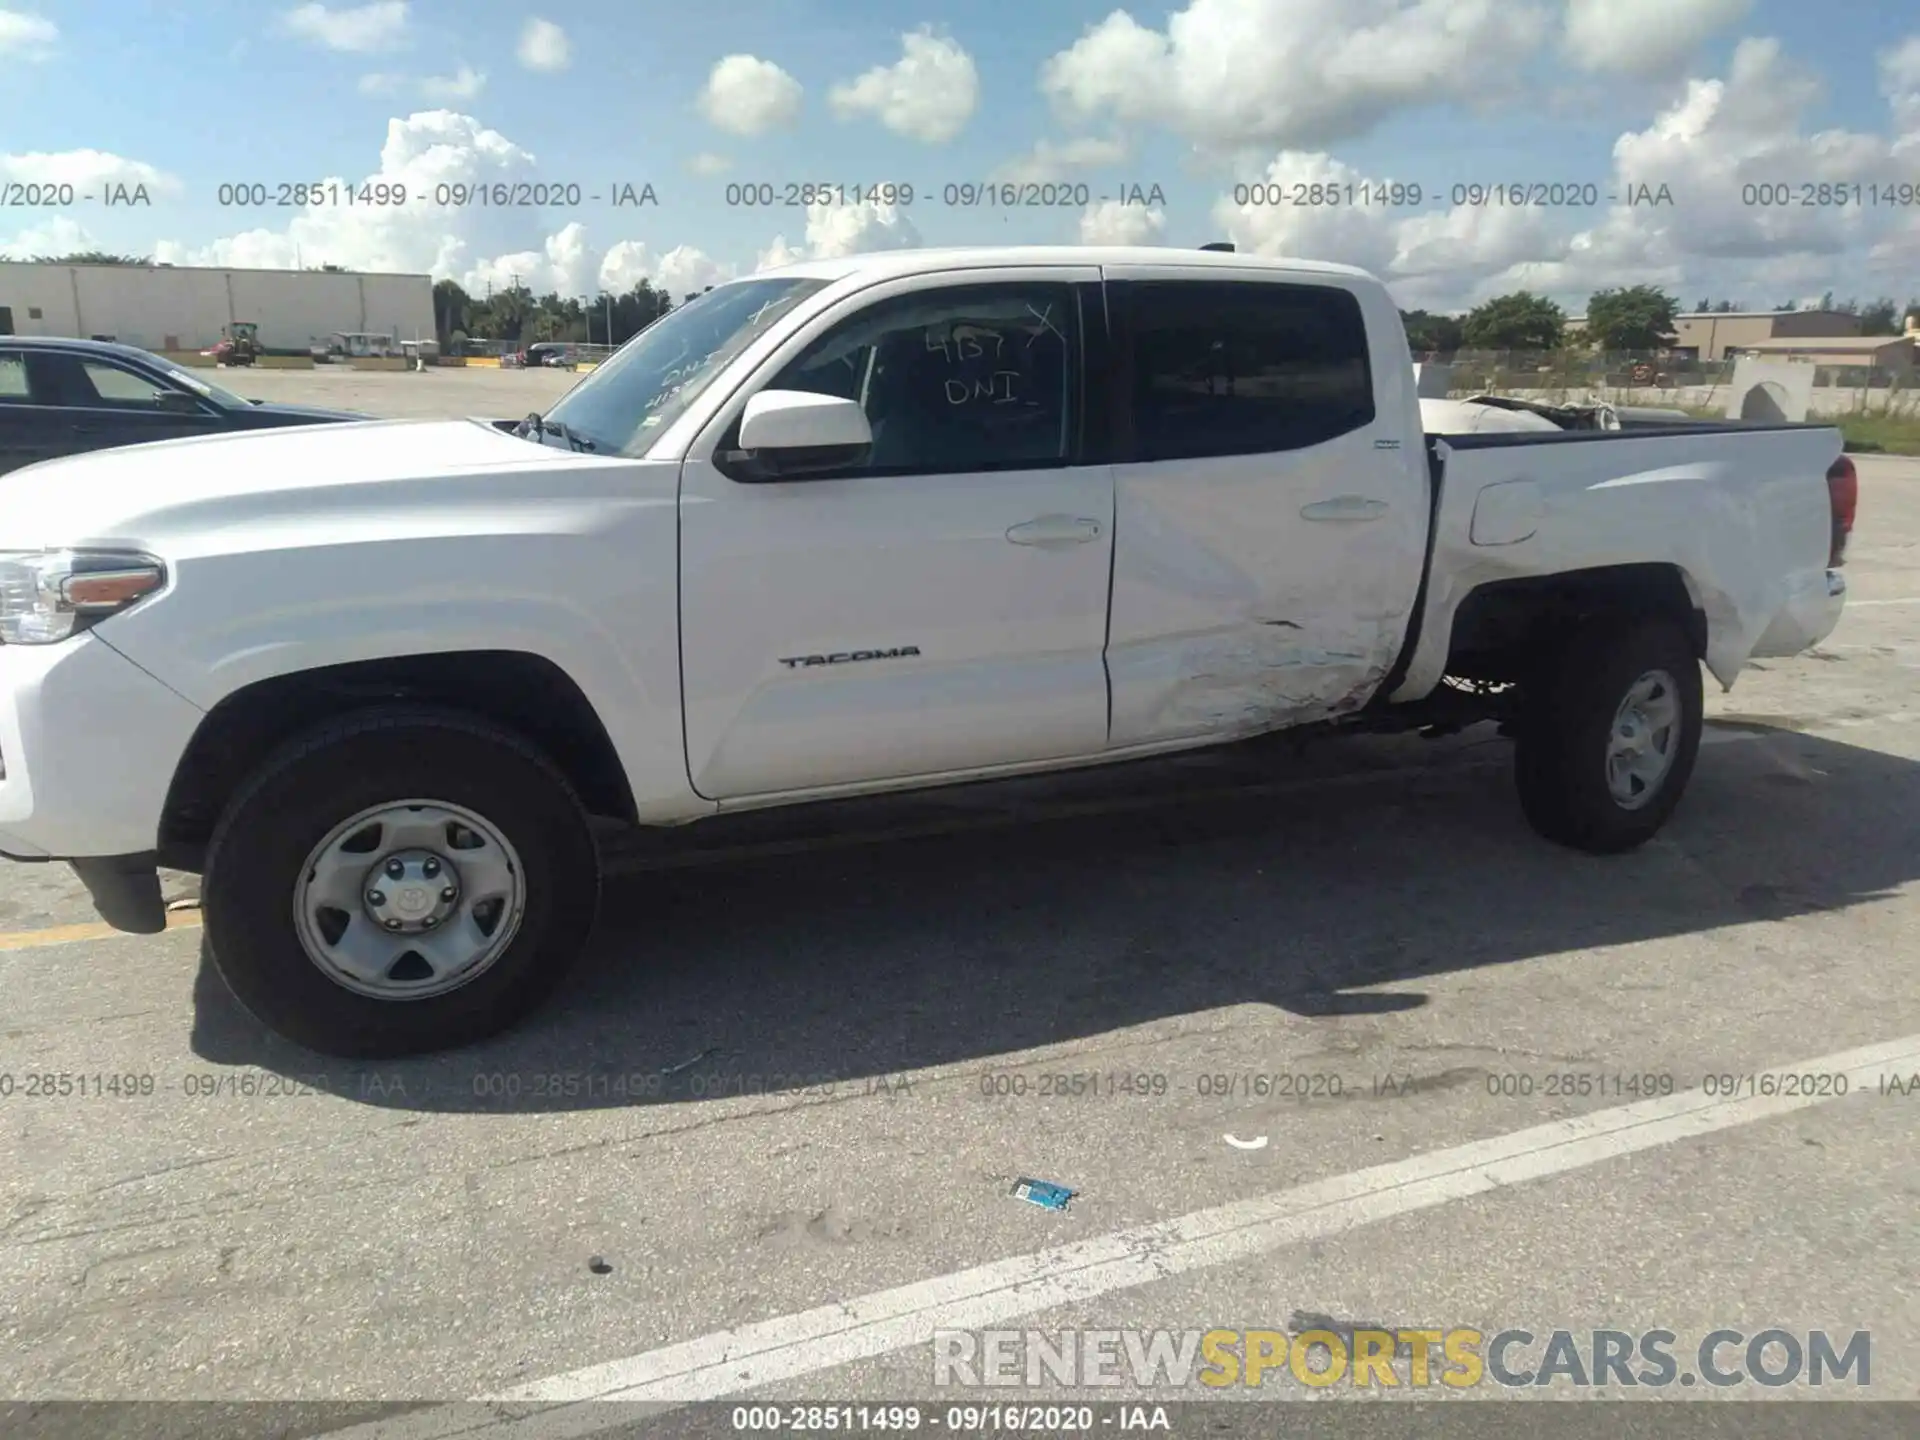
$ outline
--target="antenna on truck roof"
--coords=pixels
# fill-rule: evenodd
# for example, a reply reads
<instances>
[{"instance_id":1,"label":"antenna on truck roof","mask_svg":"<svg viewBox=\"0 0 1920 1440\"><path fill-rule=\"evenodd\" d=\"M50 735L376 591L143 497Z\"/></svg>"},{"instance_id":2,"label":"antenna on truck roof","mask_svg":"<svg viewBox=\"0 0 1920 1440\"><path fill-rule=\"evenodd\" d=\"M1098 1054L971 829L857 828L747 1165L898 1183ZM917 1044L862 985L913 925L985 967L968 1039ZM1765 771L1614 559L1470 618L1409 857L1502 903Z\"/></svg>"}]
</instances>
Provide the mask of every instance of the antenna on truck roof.
<instances>
[{"instance_id":1,"label":"antenna on truck roof","mask_svg":"<svg viewBox=\"0 0 1920 1440\"><path fill-rule=\"evenodd\" d=\"M1234 253L1236 248L1232 242L1211 242L1200 246L1199 249L1203 251L1215 252Z\"/></svg>"}]
</instances>

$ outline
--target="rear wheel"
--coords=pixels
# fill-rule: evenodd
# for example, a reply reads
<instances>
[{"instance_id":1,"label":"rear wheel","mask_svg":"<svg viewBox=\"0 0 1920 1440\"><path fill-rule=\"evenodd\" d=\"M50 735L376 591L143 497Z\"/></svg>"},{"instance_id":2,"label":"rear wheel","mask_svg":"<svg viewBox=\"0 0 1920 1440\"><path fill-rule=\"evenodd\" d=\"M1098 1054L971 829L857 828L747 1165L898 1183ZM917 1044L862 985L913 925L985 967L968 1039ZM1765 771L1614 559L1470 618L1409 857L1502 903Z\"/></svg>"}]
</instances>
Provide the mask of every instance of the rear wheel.
<instances>
[{"instance_id":1,"label":"rear wheel","mask_svg":"<svg viewBox=\"0 0 1920 1440\"><path fill-rule=\"evenodd\" d=\"M1692 773L1704 724L1700 665L1685 631L1666 619L1596 621L1572 633L1559 653L1549 659L1525 700L1516 738L1515 776L1523 811L1534 828L1548 840L1593 853L1618 853L1642 845L1662 828L1680 801Z\"/></svg>"},{"instance_id":2,"label":"rear wheel","mask_svg":"<svg viewBox=\"0 0 1920 1440\"><path fill-rule=\"evenodd\" d=\"M201 901L214 964L243 1006L272 1030L306 1047L339 1057L386 1058L456 1047L497 1034L538 1006L558 985L591 932L599 891L597 852L584 813L563 776L541 754L511 734L454 714L396 711L360 715L327 726L271 757L231 802L210 845Z\"/></svg>"}]
</instances>

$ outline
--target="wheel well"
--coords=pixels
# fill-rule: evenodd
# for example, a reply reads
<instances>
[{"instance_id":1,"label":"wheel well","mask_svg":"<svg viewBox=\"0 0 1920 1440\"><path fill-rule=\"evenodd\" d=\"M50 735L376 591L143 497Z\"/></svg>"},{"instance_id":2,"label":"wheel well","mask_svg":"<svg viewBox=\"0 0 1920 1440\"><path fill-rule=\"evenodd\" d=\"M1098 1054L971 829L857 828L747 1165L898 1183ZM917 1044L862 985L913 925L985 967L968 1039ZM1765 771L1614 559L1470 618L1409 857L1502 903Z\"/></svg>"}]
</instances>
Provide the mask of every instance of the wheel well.
<instances>
[{"instance_id":1,"label":"wheel well","mask_svg":"<svg viewBox=\"0 0 1920 1440\"><path fill-rule=\"evenodd\" d=\"M1522 681L1535 659L1571 627L1589 619L1611 615L1671 618L1682 626L1697 656L1704 657L1708 639L1706 618L1694 600L1685 577L1677 565L1652 563L1603 567L1489 583L1472 590L1455 611L1446 674L1463 679L1504 683Z\"/></svg>"},{"instance_id":2,"label":"wheel well","mask_svg":"<svg viewBox=\"0 0 1920 1440\"><path fill-rule=\"evenodd\" d=\"M329 666L259 681L221 700L201 722L175 772L160 825L159 840L162 865L196 871L219 816L240 784L281 742L319 722L395 700L435 703L481 716L518 733L545 752L570 780L590 814L631 823L638 817L624 768L596 711L575 682L559 666L542 657L514 650L425 654Z\"/></svg>"}]
</instances>

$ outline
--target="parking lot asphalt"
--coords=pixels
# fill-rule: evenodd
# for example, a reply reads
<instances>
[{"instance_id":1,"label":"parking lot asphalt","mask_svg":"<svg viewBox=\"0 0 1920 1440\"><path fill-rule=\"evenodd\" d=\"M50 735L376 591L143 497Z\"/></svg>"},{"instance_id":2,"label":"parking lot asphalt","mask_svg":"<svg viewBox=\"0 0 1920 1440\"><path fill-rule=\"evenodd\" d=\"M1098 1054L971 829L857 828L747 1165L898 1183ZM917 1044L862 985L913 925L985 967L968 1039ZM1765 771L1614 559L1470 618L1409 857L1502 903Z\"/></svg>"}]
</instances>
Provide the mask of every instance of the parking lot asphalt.
<instances>
[{"instance_id":1,"label":"parking lot asphalt","mask_svg":"<svg viewBox=\"0 0 1920 1440\"><path fill-rule=\"evenodd\" d=\"M1920 1072L1920 463L1864 457L1847 618L1814 653L1758 666L1708 705L1713 727L1688 799L1661 839L1605 861L1548 847L1519 818L1502 742L1482 734L1267 747L740 823L670 852L632 851L608 882L594 951L555 1006L509 1037L457 1055L358 1067L305 1054L258 1031L203 961L188 877L171 877L179 926L154 938L106 935L63 866L0 869L0 1399L422 1402L620 1398L955 1398L934 1386L933 1332L953 1328L1463 1327L1677 1332L1686 1348L1712 1329L1872 1332L1870 1399L1920 1400L1920 1290L1913 1272L1920 1096L1884 1079ZM1779 1068L1848 1078L1796 1099L1750 1077ZM397 413L437 374L353 381ZM541 376L491 374L470 394L522 404ZM1071 1188L1063 1213L1009 1195L1024 1176ZM1302 1399L1297 1383L1221 1396ZM1746 1384L1736 1399L1805 1393ZM308 376L298 398L340 401ZM29 1075L74 1077L29 1095Z\"/></svg>"}]
</instances>

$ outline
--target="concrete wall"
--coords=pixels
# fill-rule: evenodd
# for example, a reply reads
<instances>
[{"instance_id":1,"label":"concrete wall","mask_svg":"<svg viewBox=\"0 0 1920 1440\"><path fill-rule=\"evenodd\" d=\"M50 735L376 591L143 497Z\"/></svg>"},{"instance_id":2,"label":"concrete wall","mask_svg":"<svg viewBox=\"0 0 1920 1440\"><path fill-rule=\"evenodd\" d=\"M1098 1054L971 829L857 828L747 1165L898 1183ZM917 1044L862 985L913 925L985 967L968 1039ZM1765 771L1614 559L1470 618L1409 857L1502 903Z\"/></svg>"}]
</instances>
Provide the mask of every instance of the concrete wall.
<instances>
[{"instance_id":1,"label":"concrete wall","mask_svg":"<svg viewBox=\"0 0 1920 1440\"><path fill-rule=\"evenodd\" d=\"M11 309L15 334L89 337L97 334L152 350L199 350L218 342L222 326L234 321L258 323L260 344L269 348L303 349L337 332L392 332L396 341L435 336L430 278L426 276L297 271L196 269L180 267L68 266L0 261L0 305Z\"/></svg>"}]
</instances>

